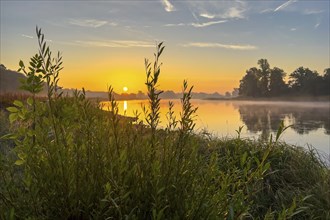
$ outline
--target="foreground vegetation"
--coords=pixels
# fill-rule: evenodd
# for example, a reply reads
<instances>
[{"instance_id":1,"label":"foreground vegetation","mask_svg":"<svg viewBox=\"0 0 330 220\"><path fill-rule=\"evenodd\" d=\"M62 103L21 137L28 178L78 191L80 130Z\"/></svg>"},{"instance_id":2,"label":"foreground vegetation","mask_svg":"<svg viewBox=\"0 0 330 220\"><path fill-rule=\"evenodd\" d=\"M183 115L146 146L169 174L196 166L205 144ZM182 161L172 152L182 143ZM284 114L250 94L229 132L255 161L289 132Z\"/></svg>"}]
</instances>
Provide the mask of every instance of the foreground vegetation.
<instances>
[{"instance_id":1,"label":"foreground vegetation","mask_svg":"<svg viewBox=\"0 0 330 220\"><path fill-rule=\"evenodd\" d=\"M190 103L192 89L184 82L183 86L182 109L180 118L174 118L173 103L169 102L168 123L165 129L158 129L160 92L157 87L160 70L159 58L164 48L161 43L157 47L154 62L145 61L149 105L144 107L146 123L118 117L118 105L114 99L113 90L109 88L108 94L111 105L108 112L102 111L101 107L85 98L84 92L76 92L74 97L64 97L56 91L62 59L59 55L54 59L44 40L43 34L37 28L40 50L31 60L30 67L26 70L23 62L19 62L21 69L28 76L23 88L31 92L31 96L23 101L15 100L12 107L6 108L10 113L9 117L3 117L6 113L1 111L1 126L0 173L0 211L2 219L251 219L330 219L330 172L314 150L308 151L279 142L279 136L285 129L281 124L277 135L266 142L248 140L240 138L240 128L237 138L228 140L219 139L194 133L194 116L197 110ZM44 80L48 86L48 97L46 101L35 98L40 89Z\"/></svg>"}]
</instances>

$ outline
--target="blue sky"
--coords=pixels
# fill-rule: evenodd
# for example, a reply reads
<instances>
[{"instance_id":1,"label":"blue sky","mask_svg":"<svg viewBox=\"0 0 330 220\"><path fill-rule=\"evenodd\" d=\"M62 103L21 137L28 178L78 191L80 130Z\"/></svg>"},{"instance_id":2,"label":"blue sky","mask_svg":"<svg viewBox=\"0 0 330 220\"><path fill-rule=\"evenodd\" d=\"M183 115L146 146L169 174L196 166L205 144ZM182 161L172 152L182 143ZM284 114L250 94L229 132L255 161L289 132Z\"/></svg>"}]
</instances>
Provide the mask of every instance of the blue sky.
<instances>
[{"instance_id":1,"label":"blue sky","mask_svg":"<svg viewBox=\"0 0 330 220\"><path fill-rule=\"evenodd\" d=\"M246 69L256 65L258 59L266 57L272 66L282 67L289 75L298 66L308 67L321 73L329 66L329 0L315 1L298 0L280 1L154 1L1 1L1 63L12 69L17 69L19 59L26 61L38 51L35 36L35 25L41 26L52 49L63 53L64 65L61 81L65 87L82 87L95 90L105 90L107 85L111 84L118 89L127 86L133 92L143 90L144 72L144 57L152 58L156 42L164 41L166 48L162 60L164 64L161 78L164 88L179 91L183 79L188 79L198 91L221 92L229 91L238 86L239 80L244 74Z\"/></svg>"}]
</instances>

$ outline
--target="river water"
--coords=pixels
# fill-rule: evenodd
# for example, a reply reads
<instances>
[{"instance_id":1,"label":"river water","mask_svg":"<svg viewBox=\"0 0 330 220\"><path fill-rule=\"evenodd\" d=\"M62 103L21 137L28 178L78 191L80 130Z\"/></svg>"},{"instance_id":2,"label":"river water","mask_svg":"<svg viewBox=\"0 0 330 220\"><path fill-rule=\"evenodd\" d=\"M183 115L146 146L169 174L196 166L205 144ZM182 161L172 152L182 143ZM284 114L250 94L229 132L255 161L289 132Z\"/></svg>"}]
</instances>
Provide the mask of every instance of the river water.
<instances>
[{"instance_id":1,"label":"river water","mask_svg":"<svg viewBox=\"0 0 330 220\"><path fill-rule=\"evenodd\" d=\"M290 126L282 135L280 140L284 141L291 144L301 146L307 148L311 146L317 149L320 153L330 155L330 102L302 102L254 101L198 100L192 100L192 104L198 108L195 120L196 125L195 130L199 132L206 130L210 133L219 137L228 138L237 137L237 131L240 126L244 126L241 133L241 137L268 140L271 134L275 136L280 123L283 119L285 126ZM139 119L144 120L144 116L141 105L147 105L148 100L130 100L128 101L119 101L119 114L130 116L134 116L137 110L140 114ZM167 123L166 114L168 111L168 104L169 100L162 100L160 106L161 118L161 122L160 126L164 127ZM181 105L180 100L172 100L174 104L175 117L179 118L181 109ZM103 108L107 109L108 102L103 102L104 106Z\"/></svg>"}]
</instances>

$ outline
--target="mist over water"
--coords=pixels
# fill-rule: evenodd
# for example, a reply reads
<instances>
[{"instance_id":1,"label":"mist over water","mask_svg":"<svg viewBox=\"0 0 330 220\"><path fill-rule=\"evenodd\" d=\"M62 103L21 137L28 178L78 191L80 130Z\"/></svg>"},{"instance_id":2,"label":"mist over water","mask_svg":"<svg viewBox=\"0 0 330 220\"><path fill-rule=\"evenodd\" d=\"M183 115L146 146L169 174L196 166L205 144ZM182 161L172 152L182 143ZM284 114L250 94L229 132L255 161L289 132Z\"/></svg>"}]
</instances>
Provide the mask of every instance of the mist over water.
<instances>
[{"instance_id":1,"label":"mist over water","mask_svg":"<svg viewBox=\"0 0 330 220\"><path fill-rule=\"evenodd\" d=\"M237 137L236 131L240 126L244 126L241 135L244 138L249 138L269 140L271 134L275 136L279 125L283 119L285 126L291 126L281 135L281 140L294 145L305 147L312 146L322 153L330 154L330 102L297 102L245 101L220 101L198 100L192 100L193 105L198 107L196 119L196 128L197 132L207 131L213 135L225 138ZM140 113L139 119L144 121L144 116L141 105L148 105L148 100L132 100L128 101L119 101L119 114L130 116L134 116L134 110ZM161 100L161 126L165 127L167 123L166 114L168 111L168 104L169 100ZM181 107L180 100L173 100L174 104L174 110L178 119L180 115ZM103 109L107 109L108 102L103 102L104 105Z\"/></svg>"}]
</instances>

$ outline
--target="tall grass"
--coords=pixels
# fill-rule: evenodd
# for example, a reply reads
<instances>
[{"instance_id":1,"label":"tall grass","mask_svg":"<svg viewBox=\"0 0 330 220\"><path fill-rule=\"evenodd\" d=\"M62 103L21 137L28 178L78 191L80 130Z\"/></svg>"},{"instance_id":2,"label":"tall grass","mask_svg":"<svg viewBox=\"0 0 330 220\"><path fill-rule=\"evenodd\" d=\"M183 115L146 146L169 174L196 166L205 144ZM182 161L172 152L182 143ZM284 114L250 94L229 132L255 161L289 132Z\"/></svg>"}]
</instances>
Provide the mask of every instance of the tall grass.
<instances>
[{"instance_id":1,"label":"tall grass","mask_svg":"<svg viewBox=\"0 0 330 220\"><path fill-rule=\"evenodd\" d=\"M8 139L14 141L14 146L6 154L0 151L0 208L1 218L8 219L208 219L246 219L329 218L330 192L329 170L323 165L314 152L291 147L277 140L265 143L242 139L221 140L207 136L194 134L194 116L197 110L190 103L192 89L185 80L183 84L182 110L179 118L175 118L173 111L173 103L169 102L168 125L165 129L158 129L160 92L157 82L160 71L159 60L164 49L162 43L157 44L154 63L146 62L146 84L148 91L149 105L144 108L146 123L138 123L118 115L118 106L114 96L113 89L109 86L108 95L111 104L108 112L102 111L101 107L86 99L84 91L75 93L71 98L57 93L56 89L62 64L60 54L54 60L49 48L44 41L44 36L37 27L37 33L40 50L31 60L31 65L26 72L24 63L20 61L20 66L27 76L26 87L33 97L22 101L15 101L12 107L8 108L11 127L1 141ZM46 101L33 98L37 94L40 83L45 81L48 86L48 97Z\"/></svg>"}]
</instances>

